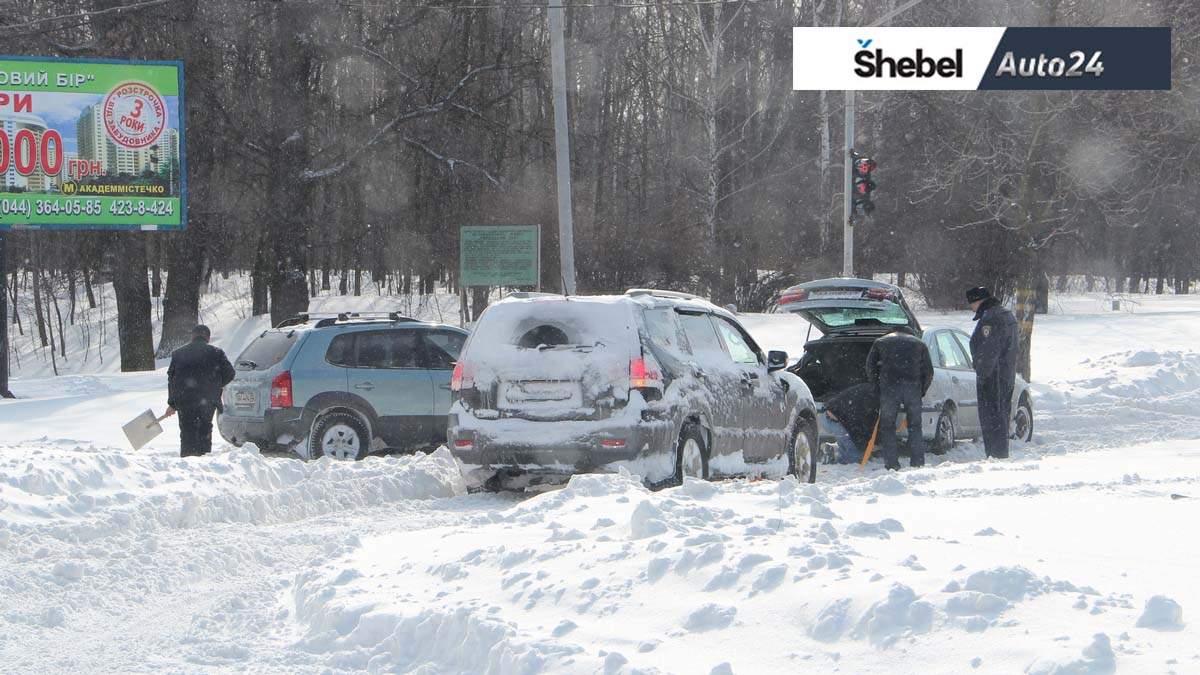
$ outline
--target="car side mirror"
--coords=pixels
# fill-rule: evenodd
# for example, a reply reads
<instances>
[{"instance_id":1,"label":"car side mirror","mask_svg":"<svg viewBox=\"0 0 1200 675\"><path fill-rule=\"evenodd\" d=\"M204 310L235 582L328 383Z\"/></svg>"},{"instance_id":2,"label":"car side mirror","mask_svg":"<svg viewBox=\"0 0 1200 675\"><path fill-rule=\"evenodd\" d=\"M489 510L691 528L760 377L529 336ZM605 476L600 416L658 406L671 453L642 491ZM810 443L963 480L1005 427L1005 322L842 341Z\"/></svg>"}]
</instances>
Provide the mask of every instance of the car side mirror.
<instances>
[{"instance_id":1,"label":"car side mirror","mask_svg":"<svg viewBox=\"0 0 1200 675\"><path fill-rule=\"evenodd\" d=\"M788 356L787 352L778 350L770 350L767 356L767 366L768 372L773 372L786 368L788 361Z\"/></svg>"}]
</instances>

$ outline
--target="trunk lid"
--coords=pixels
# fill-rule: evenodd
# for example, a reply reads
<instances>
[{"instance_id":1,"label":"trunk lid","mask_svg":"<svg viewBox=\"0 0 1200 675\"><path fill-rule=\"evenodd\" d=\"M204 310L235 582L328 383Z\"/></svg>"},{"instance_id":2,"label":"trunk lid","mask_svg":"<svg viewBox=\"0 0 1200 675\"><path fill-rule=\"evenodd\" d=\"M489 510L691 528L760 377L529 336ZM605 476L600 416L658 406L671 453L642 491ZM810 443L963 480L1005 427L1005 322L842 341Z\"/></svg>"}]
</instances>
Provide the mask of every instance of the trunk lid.
<instances>
[{"instance_id":1,"label":"trunk lid","mask_svg":"<svg viewBox=\"0 0 1200 675\"><path fill-rule=\"evenodd\" d=\"M480 394L479 407L503 417L544 420L601 419L629 401L630 359L640 356L640 344L630 303L588 298L540 298L536 300L501 302L488 309L477 325L460 358L472 372L474 387Z\"/></svg>"},{"instance_id":2,"label":"trunk lid","mask_svg":"<svg viewBox=\"0 0 1200 675\"><path fill-rule=\"evenodd\" d=\"M273 378L283 370L283 361L300 339L300 332L294 328L265 330L234 360L235 378L225 389L222 398L223 414L236 417L263 417L270 406L270 389Z\"/></svg>"},{"instance_id":3,"label":"trunk lid","mask_svg":"<svg viewBox=\"0 0 1200 675\"><path fill-rule=\"evenodd\" d=\"M893 285L861 279L827 279L794 286L782 292L776 311L796 313L815 326L826 336L849 336L880 337L898 326L910 326L919 336L922 332L918 321L904 299L901 290Z\"/></svg>"}]
</instances>

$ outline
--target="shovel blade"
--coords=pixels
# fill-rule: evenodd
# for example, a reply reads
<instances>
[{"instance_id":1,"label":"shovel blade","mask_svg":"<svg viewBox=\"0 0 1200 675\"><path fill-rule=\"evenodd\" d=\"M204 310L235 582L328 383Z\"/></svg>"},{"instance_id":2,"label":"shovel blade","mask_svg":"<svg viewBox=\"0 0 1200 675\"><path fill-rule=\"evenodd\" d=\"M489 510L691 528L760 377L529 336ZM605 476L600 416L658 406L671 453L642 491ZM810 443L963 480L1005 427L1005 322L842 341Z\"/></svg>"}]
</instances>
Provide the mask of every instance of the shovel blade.
<instances>
[{"instance_id":1,"label":"shovel blade","mask_svg":"<svg viewBox=\"0 0 1200 675\"><path fill-rule=\"evenodd\" d=\"M152 410L148 409L125 424L122 428L133 449L139 450L156 437L161 434L163 430Z\"/></svg>"}]
</instances>

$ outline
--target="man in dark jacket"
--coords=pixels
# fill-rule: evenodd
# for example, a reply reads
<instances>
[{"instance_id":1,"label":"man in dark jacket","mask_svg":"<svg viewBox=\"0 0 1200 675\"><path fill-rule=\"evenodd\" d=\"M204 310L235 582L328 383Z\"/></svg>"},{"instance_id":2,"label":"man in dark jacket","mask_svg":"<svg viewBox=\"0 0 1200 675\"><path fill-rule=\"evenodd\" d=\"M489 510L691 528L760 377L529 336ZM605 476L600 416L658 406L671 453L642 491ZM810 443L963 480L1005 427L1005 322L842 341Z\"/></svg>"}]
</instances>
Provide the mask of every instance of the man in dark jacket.
<instances>
[{"instance_id":1,"label":"man in dark jacket","mask_svg":"<svg viewBox=\"0 0 1200 675\"><path fill-rule=\"evenodd\" d=\"M838 449L837 462L843 464L859 462L873 432L879 416L879 394L875 386L869 383L861 383L845 389L825 403L826 429L836 437Z\"/></svg>"},{"instance_id":2,"label":"man in dark jacket","mask_svg":"<svg viewBox=\"0 0 1200 675\"><path fill-rule=\"evenodd\" d=\"M167 416L178 412L181 442L180 457L207 455L211 450L212 419L215 411L220 409L220 398L222 390L234 377L235 371L222 350L208 344L211 337L210 329L203 325L198 325L192 331L192 342L174 351L168 371L168 403Z\"/></svg>"},{"instance_id":3,"label":"man in dark jacket","mask_svg":"<svg viewBox=\"0 0 1200 675\"><path fill-rule=\"evenodd\" d=\"M928 348L908 326L901 326L876 341L869 352L867 362L867 374L869 382L878 386L880 394L879 440L884 456L886 469L899 470L895 422L901 407L906 411L908 447L910 452L910 466L916 468L924 465L924 444L922 424L922 398L933 381L933 366Z\"/></svg>"},{"instance_id":4,"label":"man in dark jacket","mask_svg":"<svg viewBox=\"0 0 1200 675\"><path fill-rule=\"evenodd\" d=\"M986 287L976 287L967 291L967 299L975 313L976 327L970 341L976 380L978 411L986 453L988 457L1008 458L1009 424L1012 398L1015 382L1019 335L1017 322L1013 314L1002 306Z\"/></svg>"}]
</instances>

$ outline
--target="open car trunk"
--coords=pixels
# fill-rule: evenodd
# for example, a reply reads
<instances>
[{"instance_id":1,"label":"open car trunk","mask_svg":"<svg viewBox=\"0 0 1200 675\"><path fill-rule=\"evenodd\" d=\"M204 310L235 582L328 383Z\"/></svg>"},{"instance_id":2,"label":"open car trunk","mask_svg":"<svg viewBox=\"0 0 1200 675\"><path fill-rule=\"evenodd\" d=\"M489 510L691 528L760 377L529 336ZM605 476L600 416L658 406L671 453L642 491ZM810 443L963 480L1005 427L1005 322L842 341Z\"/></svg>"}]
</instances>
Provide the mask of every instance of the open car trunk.
<instances>
[{"instance_id":1,"label":"open car trunk","mask_svg":"<svg viewBox=\"0 0 1200 675\"><path fill-rule=\"evenodd\" d=\"M849 337L835 336L823 338L806 343L804 353L798 363L789 369L806 383L816 401L823 402L850 387L867 381L866 363L868 354L877 336L859 336Z\"/></svg>"},{"instance_id":2,"label":"open car trunk","mask_svg":"<svg viewBox=\"0 0 1200 675\"><path fill-rule=\"evenodd\" d=\"M806 343L802 359L789 370L800 377L809 387L816 401L823 402L850 387L867 381L866 363L868 354L875 340L904 325L920 336L922 332L919 322L905 301L899 288L889 284L861 279L826 279L806 283L787 289L782 293L778 304L779 310L798 314L821 332L823 337Z\"/></svg>"}]
</instances>

